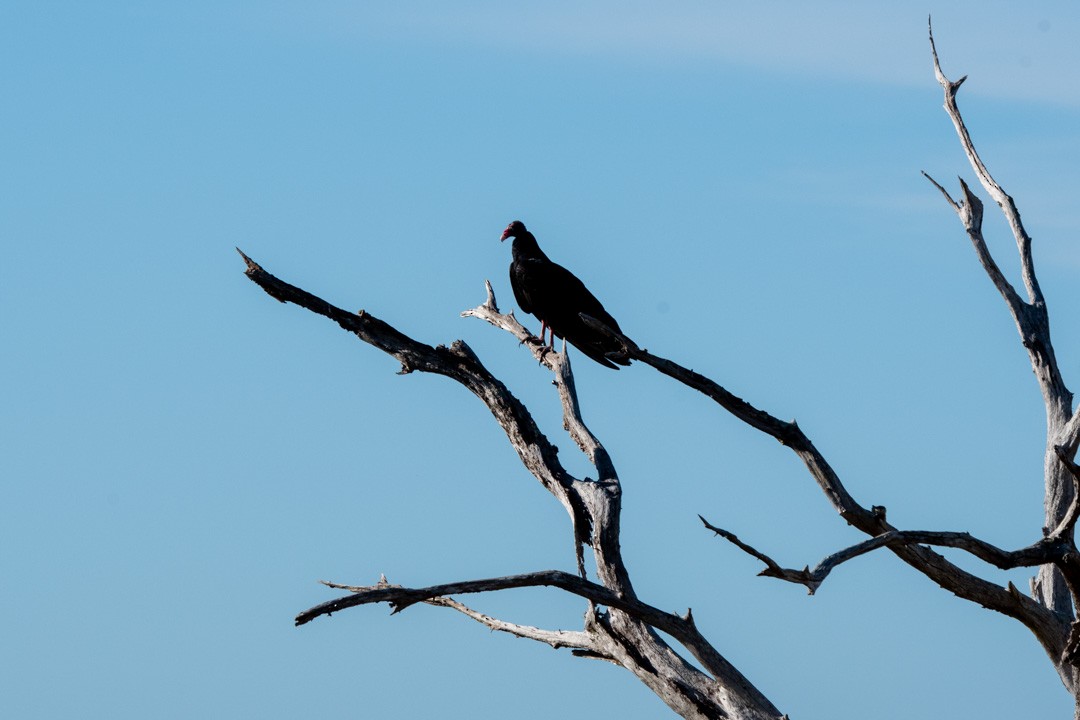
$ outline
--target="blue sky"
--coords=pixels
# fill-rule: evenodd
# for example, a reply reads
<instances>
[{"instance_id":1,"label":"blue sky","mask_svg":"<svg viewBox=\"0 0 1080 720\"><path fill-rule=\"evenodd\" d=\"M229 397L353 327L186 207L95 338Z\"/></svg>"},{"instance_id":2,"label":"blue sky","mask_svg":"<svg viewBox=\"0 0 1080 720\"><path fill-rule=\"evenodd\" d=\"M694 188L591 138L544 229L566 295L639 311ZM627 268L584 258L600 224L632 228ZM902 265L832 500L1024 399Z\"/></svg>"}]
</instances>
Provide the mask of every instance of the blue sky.
<instances>
[{"instance_id":1,"label":"blue sky","mask_svg":"<svg viewBox=\"0 0 1080 720\"><path fill-rule=\"evenodd\" d=\"M1080 257L1074 169L1080 164L1080 12L1073 3L794 4L666 3L33 2L0 6L0 329L0 439L0 610L8 620L0 640L0 715L7 717L421 717L663 717L666 709L626 671L492 633L449 611L419 606L392 618L385 607L360 608L295 629L293 615L334 595L314 581L430 583L573 566L564 512L524 470L481 404L444 378L395 375L397 364L318 317L274 302L243 277L237 245L275 274L348 309L366 309L426 343L465 339L530 408L573 470L587 472L563 434L549 378L510 337L458 313L480 303L489 278L504 310L513 306L499 233L515 217L527 223L549 255L581 276L640 345L701 371L779 417L796 417L863 505L884 504L899 528L966 530L1007 548L1040 536L1042 405L1011 321L951 212L919 170L954 188L957 174L971 179L931 71L925 20L931 11L945 73L969 76L960 101L984 160L1018 203L1031 234L1065 378L1076 389ZM625 488L623 550L642 599L672 611L692 607L700 627L780 708L798 718L1067 717L1072 705L1034 640L1017 624L953 598L884 552L839 569L816 596L758 576L759 564L701 530L697 512L793 567L862 539L836 517L796 458L681 387L638 365L617 373L581 361L575 364L586 420L612 454ZM468 598L471 605L509 620L549 627L579 628L584 605L554 590ZM1013 244L1001 219L988 212L988 240L1009 277L1018 278ZM1027 588L1027 573L1002 573L959 559L987 577Z\"/></svg>"}]
</instances>

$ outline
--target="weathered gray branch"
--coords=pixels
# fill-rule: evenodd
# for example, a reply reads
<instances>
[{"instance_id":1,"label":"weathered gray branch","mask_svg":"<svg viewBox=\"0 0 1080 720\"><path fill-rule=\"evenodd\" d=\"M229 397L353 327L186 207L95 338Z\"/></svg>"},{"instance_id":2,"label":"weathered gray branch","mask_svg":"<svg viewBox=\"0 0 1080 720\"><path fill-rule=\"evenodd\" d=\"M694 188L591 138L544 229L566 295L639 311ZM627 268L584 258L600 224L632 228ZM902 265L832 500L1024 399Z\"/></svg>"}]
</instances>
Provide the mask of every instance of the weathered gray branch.
<instances>
[{"instance_id":1,"label":"weathered gray branch","mask_svg":"<svg viewBox=\"0 0 1080 720\"><path fill-rule=\"evenodd\" d=\"M599 479L618 479L610 456L583 422L568 355L554 351L533 335L518 321L512 312L504 314L499 311L490 281L485 281L486 299L481 306L461 312L462 317L476 317L508 332L527 345L538 360L557 375L557 384L564 409L564 425L570 436L596 467Z\"/></svg>"},{"instance_id":2,"label":"weathered gray branch","mask_svg":"<svg viewBox=\"0 0 1080 720\"><path fill-rule=\"evenodd\" d=\"M550 645L553 649L568 648L585 651L595 651L594 645L587 634L579 631L547 630L531 626L521 625L500 620L474 610L451 598L439 596L421 601L433 606L450 608L470 618L494 631L504 632L521 638L530 639ZM365 593L370 591L390 588L405 589L400 585L391 585L383 575L374 586L351 586L325 581L320 581L329 588L346 590L355 593ZM394 607L394 614L404 608ZM302 624L298 616L296 624Z\"/></svg>"},{"instance_id":3,"label":"weathered gray branch","mask_svg":"<svg viewBox=\"0 0 1080 720\"><path fill-rule=\"evenodd\" d=\"M1060 430L1055 438L1054 445L1065 449L1069 457L1075 457L1077 450L1080 445L1080 412L1075 412Z\"/></svg>"},{"instance_id":4,"label":"weathered gray branch","mask_svg":"<svg viewBox=\"0 0 1080 720\"><path fill-rule=\"evenodd\" d=\"M1048 533L1048 537L1064 539L1074 538L1075 527L1080 515L1080 467L1071 458L1075 453L1075 447L1071 451L1068 447L1061 445L1055 445L1054 450L1063 467L1067 470L1073 480L1072 489L1072 499L1058 526Z\"/></svg>"},{"instance_id":5,"label":"weathered gray branch","mask_svg":"<svg viewBox=\"0 0 1080 720\"><path fill-rule=\"evenodd\" d=\"M407 588L403 586L379 583L373 586L346 586L330 583L324 583L331 587L350 590L351 594L320 604L296 616L296 625L303 625L318 617L359 605L387 603L395 614L415 604L455 595L470 594L528 587L555 587L595 603L620 610L650 625L676 636L685 634L686 619L657 609L636 599L622 597L603 586L570 573L557 570L548 570L502 577L462 581L421 588Z\"/></svg>"},{"instance_id":6,"label":"weathered gray branch","mask_svg":"<svg viewBox=\"0 0 1080 720\"><path fill-rule=\"evenodd\" d=\"M1074 528L1076 522L1067 520L1075 511L1075 486L1067 467L1059 459L1058 446L1066 446L1075 454L1077 437L1080 432L1072 405L1073 398L1062 377L1051 341L1048 309L1036 275L1032 251L1032 241L1025 228L1015 201L992 176L976 149L957 102L957 93L966 76L955 82L949 80L943 72L930 27L929 36L935 77L944 90L944 107L958 135L962 148L983 188L1001 209L1017 245L1021 273L1027 296L1026 302L1006 279L988 249L983 236L983 205L961 178L960 182L963 199L955 202L941 185L924 173L943 194L959 217L985 271L1004 299L1016 325L1042 394L1046 412L1048 430L1044 456L1045 508L1045 526L1048 532ZM1075 601L1080 589L1063 568L1044 565L1034 586L1041 602L1064 618L1073 619Z\"/></svg>"},{"instance_id":7,"label":"weathered gray branch","mask_svg":"<svg viewBox=\"0 0 1080 720\"><path fill-rule=\"evenodd\" d=\"M552 371L556 370L554 351L538 337L534 335L523 325L517 319L513 312L502 314L497 305L493 288L490 281L485 281L486 299L480 306L460 312L462 317L474 317L485 321L494 326L504 330L518 339L521 344L527 346L536 359L543 365Z\"/></svg>"},{"instance_id":8,"label":"weathered gray branch","mask_svg":"<svg viewBox=\"0 0 1080 720\"><path fill-rule=\"evenodd\" d=\"M1028 292L1028 300L1034 304L1043 304L1043 296L1036 278L1031 252L1031 239L1024 228L1019 212L1013 200L993 178L977 152L968 130L961 116L956 100L957 92L968 76L961 77L957 82L950 82L942 71L932 33L932 27L929 27L929 37L934 67L935 77L945 90L946 109L953 123L965 153L982 186L1001 208L1017 242L1020 253L1023 279Z\"/></svg>"},{"instance_id":9,"label":"weathered gray branch","mask_svg":"<svg viewBox=\"0 0 1080 720\"><path fill-rule=\"evenodd\" d=\"M783 421L743 400L709 378L640 347L630 339L587 316L581 316L586 323L620 341L628 357L651 366L668 376L709 397L735 417L754 428L773 437L797 454L837 512L850 524L873 538L896 531L886 520L884 508L867 509L855 501L828 462L796 423ZM917 544L896 543L887 545L898 557L945 589L963 598L1019 620L1030 629L1052 658L1060 657L1068 636L1068 621L1037 602L966 571L927 547Z\"/></svg>"},{"instance_id":10,"label":"weathered gray branch","mask_svg":"<svg viewBox=\"0 0 1080 720\"><path fill-rule=\"evenodd\" d=\"M835 567L859 556L883 547L894 548L919 544L940 546L963 550L980 559L1001 569L1038 566L1048 563L1063 562L1070 549L1069 543L1048 537L1020 550L1007 551L972 536L968 533L940 531L910 531L892 530L826 556L812 571L807 566L800 570L784 568L767 555L746 544L731 532L715 526L701 518L705 527L766 564L767 568L758 574L806 586L812 596ZM1006 590L1015 595L1015 588L1010 585Z\"/></svg>"},{"instance_id":11,"label":"weathered gray branch","mask_svg":"<svg viewBox=\"0 0 1080 720\"><path fill-rule=\"evenodd\" d=\"M598 481L579 480L568 474L557 460L557 450L540 432L530 414L502 383L491 375L467 345L457 340L448 347L421 344L367 313L349 313L271 275L241 252L247 266L246 275L279 301L294 303L336 321L343 329L400 360L403 373L418 370L452 377L479 397L497 419L525 466L566 507L574 526L579 575L555 571L413 589L378 584L310 609L297 617L297 624L356 605L388 601L396 611L416 602L430 602L451 607L490 627L548 643L568 643L584 657L607 659L631 671L677 713L687 718L741 718L752 720L780 718L780 712L699 633L690 614L683 618L660 611L638 600L621 557L619 540L621 488L609 455L583 423L567 355L542 347L512 316L499 313L489 283L486 302L468 313L506 329L528 345L540 362L554 371L567 429L597 468ZM563 635L489 618L447 599L446 595L549 584L588 599L591 604L584 631L587 642L579 635ZM599 584L584 579L581 542L589 544L595 558ZM657 631L673 636L700 664L704 673L673 651ZM606 613L596 608L597 603L611 609Z\"/></svg>"},{"instance_id":12,"label":"weathered gray branch","mask_svg":"<svg viewBox=\"0 0 1080 720\"><path fill-rule=\"evenodd\" d=\"M440 597L427 601L428 604L451 608L473 619L494 631L503 632L518 637L548 644L554 649L569 648L578 651L597 652L590 636L583 631L549 630L503 621L474 610L451 598Z\"/></svg>"},{"instance_id":13,"label":"weathered gray branch","mask_svg":"<svg viewBox=\"0 0 1080 720\"><path fill-rule=\"evenodd\" d=\"M401 364L403 374L418 371L444 375L458 381L481 399L497 420L528 470L560 501L572 519L575 533L575 549L582 572L580 545L589 535L589 519L577 495L570 490L578 481L563 468L558 458L558 450L543 434L521 402L485 368L470 348L460 340L446 346L433 347L416 341L365 311L350 313L273 276L238 249L247 266L246 275L273 297L284 303L292 303L329 318L364 341L396 358Z\"/></svg>"},{"instance_id":14,"label":"weathered gray branch","mask_svg":"<svg viewBox=\"0 0 1080 720\"><path fill-rule=\"evenodd\" d=\"M1024 313L1025 302L1006 278L989 251L982 232L982 225L984 214L984 206L980 199L973 194L963 178L958 178L962 194L961 201L954 201L947 191L925 171L921 173L941 192L960 218L970 238L980 262L993 283L1008 305L1015 318Z\"/></svg>"},{"instance_id":15,"label":"weathered gray branch","mask_svg":"<svg viewBox=\"0 0 1080 720\"><path fill-rule=\"evenodd\" d=\"M691 612L683 616L668 613L635 599L622 597L603 586L564 571L549 570L504 577L464 581L421 588L407 588L382 582L372 586L345 586L332 583L323 583L331 587L350 590L352 594L335 599L311 608L297 616L296 625L306 624L317 617L360 605L386 603L397 613L417 603L431 603L455 608L482 622L489 627L556 646L580 648L593 655L608 656L603 648L587 633L564 633L560 631L545 631L495 620L467 608L446 596L545 586L555 587L587 599L591 603L616 609L649 626L669 634L690 650L706 670L720 678L733 672L734 668L707 643L698 631ZM594 620L605 617L603 613L595 613Z\"/></svg>"}]
</instances>

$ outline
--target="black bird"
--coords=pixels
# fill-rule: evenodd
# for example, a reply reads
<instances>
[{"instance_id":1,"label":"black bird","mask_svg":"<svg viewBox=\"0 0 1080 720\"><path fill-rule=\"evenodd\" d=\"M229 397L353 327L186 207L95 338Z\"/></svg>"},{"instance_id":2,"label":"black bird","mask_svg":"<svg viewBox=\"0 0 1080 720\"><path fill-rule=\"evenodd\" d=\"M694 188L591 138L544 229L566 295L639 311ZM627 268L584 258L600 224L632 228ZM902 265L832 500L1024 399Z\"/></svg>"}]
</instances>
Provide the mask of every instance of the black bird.
<instances>
[{"instance_id":1,"label":"black bird","mask_svg":"<svg viewBox=\"0 0 1080 720\"><path fill-rule=\"evenodd\" d=\"M569 342L598 363L614 369L619 365L628 366L630 362L618 341L586 325L579 314L588 315L616 332L622 333L618 324L580 280L569 271L549 259L539 247L535 238L520 221L513 221L503 232L501 239L513 238L512 249L513 260L510 266L510 279L515 298L520 308L541 320L541 342L544 343L545 329L550 327L552 348L555 334Z\"/></svg>"}]
</instances>

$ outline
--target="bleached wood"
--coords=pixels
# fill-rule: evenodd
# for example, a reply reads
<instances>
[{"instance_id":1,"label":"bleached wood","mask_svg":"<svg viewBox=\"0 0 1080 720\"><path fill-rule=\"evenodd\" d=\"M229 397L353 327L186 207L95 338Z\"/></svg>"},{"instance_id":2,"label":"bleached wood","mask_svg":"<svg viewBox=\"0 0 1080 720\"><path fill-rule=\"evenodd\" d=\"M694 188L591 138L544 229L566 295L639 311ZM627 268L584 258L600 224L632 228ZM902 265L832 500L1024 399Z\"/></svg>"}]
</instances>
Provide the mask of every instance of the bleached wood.
<instances>
[{"instance_id":1,"label":"bleached wood","mask_svg":"<svg viewBox=\"0 0 1080 720\"><path fill-rule=\"evenodd\" d=\"M610 456L583 421L568 357L543 347L511 316L499 312L490 283L484 304L464 314L481 318L515 335L554 376L568 433L591 460L598 476L596 480L574 478L560 465L557 448L540 432L526 408L481 363L473 351L461 341L435 347L418 342L367 312L350 313L271 275L243 252L247 276L279 301L290 302L327 317L362 340L398 359L404 373L418 371L440 374L458 381L482 400L499 423L527 469L566 508L572 519L578 575L552 571L410 589L382 582L370 587L327 585L348 588L351 594L324 603L296 616L298 624L358 605L387 602L396 612L420 601L449 607L491 628L557 646L574 648L579 656L609 660L629 670L676 713L692 719L777 720L782 713L700 634L689 611L685 617L663 612L638 599L620 552L621 487ZM576 594L588 601L585 626L581 632L550 631L502 621L470 609L448 595L545 585ZM582 546L591 548L599 582L585 580ZM658 632L666 633L697 661L701 669L681 656Z\"/></svg>"},{"instance_id":2,"label":"bleached wood","mask_svg":"<svg viewBox=\"0 0 1080 720\"><path fill-rule=\"evenodd\" d=\"M982 187L1001 209L1018 248L1020 270L1027 296L1024 300L1006 279L988 249L983 236L982 204L961 178L960 183L964 198L958 203L947 197L960 218L984 269L1004 299L1013 318L1040 388L1046 412L1047 432L1043 470L1045 493L1044 510L1047 533L1066 527L1072 534L1076 504L1075 484L1069 465L1076 452L1077 437L1080 429L1073 406L1073 397L1062 377L1051 340L1048 308L1037 278L1032 251L1032 239L1025 229L1016 202L993 177L977 151L957 103L957 92L966 77L954 82L949 80L942 69L931 29L929 35L935 77L944 90L944 107L957 133L963 150ZM1033 587L1039 600L1061 617L1072 619L1075 615L1080 580L1072 580L1073 571L1057 563L1043 566ZM1075 681L1071 684L1080 695L1080 684ZM944 189L932 180L943 193ZM1063 456L1060 448L1067 448Z\"/></svg>"}]
</instances>

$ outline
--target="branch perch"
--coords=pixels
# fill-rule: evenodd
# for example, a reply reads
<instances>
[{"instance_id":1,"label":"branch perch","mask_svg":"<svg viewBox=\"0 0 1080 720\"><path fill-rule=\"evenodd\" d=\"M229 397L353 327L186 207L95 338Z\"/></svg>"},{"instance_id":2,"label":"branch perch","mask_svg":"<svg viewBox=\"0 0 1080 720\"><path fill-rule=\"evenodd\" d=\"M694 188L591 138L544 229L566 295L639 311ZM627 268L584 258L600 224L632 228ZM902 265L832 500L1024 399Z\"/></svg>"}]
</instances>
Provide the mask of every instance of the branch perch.
<instances>
[{"instance_id":1,"label":"branch perch","mask_svg":"<svg viewBox=\"0 0 1080 720\"><path fill-rule=\"evenodd\" d=\"M699 633L689 612L685 617L665 613L637 599L621 556L619 537L621 488L610 457L582 420L567 355L542 347L511 315L500 314L489 282L484 304L463 314L479 317L516 335L541 363L554 371L568 431L597 468L598 481L579 480L568 474L558 461L557 450L539 430L529 412L480 362L476 355L461 340L438 348L420 343L366 312L349 313L271 275L242 252L248 277L280 302L290 302L334 320L339 326L399 360L404 374L416 370L444 375L458 381L481 399L497 419L526 468L563 504L572 518L579 575L553 571L411 589L383 583L365 588L357 587L352 594L309 609L296 617L296 624L355 605L388 602L396 613L419 601L449 607L491 628L561 647L572 647L579 656L609 660L631 671L675 711L686 718L705 720L722 716L750 720L775 720L781 713ZM587 599L591 603L584 633L565 633L509 623L481 614L446 596L540 585L554 586ZM583 542L592 546L600 584L584 580ZM691 653L706 673L684 660L656 631L666 632ZM597 604L609 608L608 613L597 610Z\"/></svg>"},{"instance_id":2,"label":"branch perch","mask_svg":"<svg viewBox=\"0 0 1080 720\"><path fill-rule=\"evenodd\" d=\"M757 408L706 376L643 349L627 337L584 315L586 324L619 340L629 358L646 364L681 383L707 396L735 417L751 427L773 437L798 455L829 501L844 520L872 538L898 530L886 521L884 513L865 508L853 498L824 456L794 421L787 422ZM1019 620L1029 628L1053 656L1060 655L1067 633L1067 626L1060 617L1032 599L1023 597L964 570L929 548L919 544L894 542L887 545L898 557L942 587L963 598Z\"/></svg>"},{"instance_id":3,"label":"branch perch","mask_svg":"<svg viewBox=\"0 0 1080 720\"><path fill-rule=\"evenodd\" d=\"M806 586L809 594L813 595L833 569L840 564L882 547L896 548L914 545L933 545L963 550L978 558L1003 570L1021 567L1034 567L1048 563L1062 562L1069 551L1068 543L1050 538L1046 538L1030 546L1014 551L1006 551L963 532L931 531L910 531L892 530L827 556L811 571L808 566L801 570L783 568L771 558L738 539L733 533L713 525L699 515L705 527L765 563L767 567L758 575L771 577Z\"/></svg>"}]
</instances>

